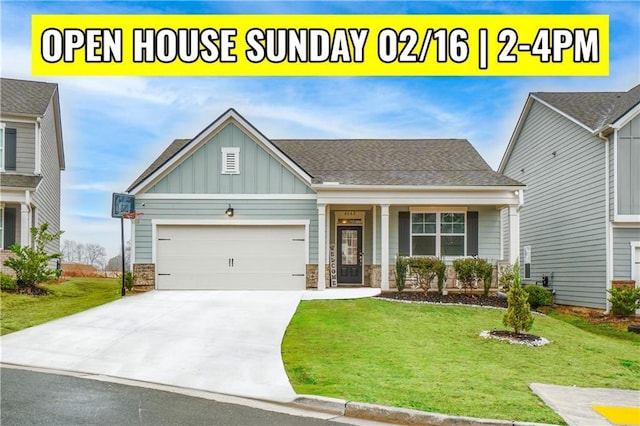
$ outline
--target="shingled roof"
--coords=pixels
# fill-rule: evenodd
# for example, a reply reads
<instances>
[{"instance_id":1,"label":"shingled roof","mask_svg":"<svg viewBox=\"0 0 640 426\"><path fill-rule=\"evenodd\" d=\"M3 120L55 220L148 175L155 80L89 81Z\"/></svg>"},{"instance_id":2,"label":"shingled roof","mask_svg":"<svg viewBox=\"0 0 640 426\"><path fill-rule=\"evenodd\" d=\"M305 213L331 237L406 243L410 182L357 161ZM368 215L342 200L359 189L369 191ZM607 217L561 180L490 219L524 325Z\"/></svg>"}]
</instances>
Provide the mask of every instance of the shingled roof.
<instances>
[{"instance_id":1,"label":"shingled roof","mask_svg":"<svg viewBox=\"0 0 640 426\"><path fill-rule=\"evenodd\" d=\"M468 141L463 139L351 139L349 140L271 140L275 145L312 176L314 183L335 182L346 185L388 185L411 186L470 186L521 185L521 183L493 171Z\"/></svg>"},{"instance_id":2,"label":"shingled roof","mask_svg":"<svg viewBox=\"0 0 640 426\"><path fill-rule=\"evenodd\" d=\"M57 84L42 82L0 78L0 111L4 114L10 114L34 116L43 116L49 104L57 89Z\"/></svg>"},{"instance_id":3,"label":"shingled roof","mask_svg":"<svg viewBox=\"0 0 640 426\"><path fill-rule=\"evenodd\" d=\"M640 85L638 85L626 92L535 92L531 95L554 107L583 124L593 131L597 130L609 124L614 123L640 102Z\"/></svg>"},{"instance_id":4,"label":"shingled roof","mask_svg":"<svg viewBox=\"0 0 640 426\"><path fill-rule=\"evenodd\" d=\"M3 188L14 188L35 189L38 185L42 179L42 176L30 175L19 174L11 173L3 173L1 179Z\"/></svg>"}]
</instances>

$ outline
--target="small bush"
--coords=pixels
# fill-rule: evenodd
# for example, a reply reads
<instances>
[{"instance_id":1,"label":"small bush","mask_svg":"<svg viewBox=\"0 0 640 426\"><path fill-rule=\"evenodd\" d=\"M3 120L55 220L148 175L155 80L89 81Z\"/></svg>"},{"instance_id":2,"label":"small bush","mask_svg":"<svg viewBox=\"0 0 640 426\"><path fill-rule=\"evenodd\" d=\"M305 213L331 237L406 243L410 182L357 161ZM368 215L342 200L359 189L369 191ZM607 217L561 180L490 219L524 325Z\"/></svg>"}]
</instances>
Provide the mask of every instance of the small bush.
<instances>
[{"instance_id":1,"label":"small bush","mask_svg":"<svg viewBox=\"0 0 640 426\"><path fill-rule=\"evenodd\" d=\"M546 306L552 304L552 293L547 289L543 287L535 285L530 285L523 288L528 294L528 302L531 309L536 309L541 306Z\"/></svg>"},{"instance_id":2,"label":"small bush","mask_svg":"<svg viewBox=\"0 0 640 426\"><path fill-rule=\"evenodd\" d=\"M528 331L533 324L533 316L530 311L530 307L527 301L528 295L522 288L519 268L517 264L513 267L514 279L507 297L508 307L506 312L503 317L503 325L513 328L516 334L520 333L522 331Z\"/></svg>"},{"instance_id":3,"label":"small bush","mask_svg":"<svg viewBox=\"0 0 640 426\"><path fill-rule=\"evenodd\" d=\"M406 281L407 265L407 259L401 255L396 258L395 270L396 280L396 286L398 291L400 292L404 290Z\"/></svg>"},{"instance_id":4,"label":"small bush","mask_svg":"<svg viewBox=\"0 0 640 426\"><path fill-rule=\"evenodd\" d=\"M125 286L127 290L128 291L132 291L134 287L135 283L136 275L135 275L130 271L125 271Z\"/></svg>"},{"instance_id":5,"label":"small bush","mask_svg":"<svg viewBox=\"0 0 640 426\"><path fill-rule=\"evenodd\" d=\"M493 276L493 267L486 259L471 257L471 258L454 259L453 266L457 275L457 279L462 283L462 287L470 290L476 287L479 280L483 280L484 290L485 295L488 295Z\"/></svg>"},{"instance_id":6,"label":"small bush","mask_svg":"<svg viewBox=\"0 0 640 426\"><path fill-rule=\"evenodd\" d=\"M17 286L15 279L11 276L7 274L1 273L0 274L0 289L3 290L14 290L18 287Z\"/></svg>"},{"instance_id":7,"label":"small bush","mask_svg":"<svg viewBox=\"0 0 640 426\"><path fill-rule=\"evenodd\" d=\"M625 288L614 288L607 291L612 296L608 299L612 306L612 311L614 315L623 316L630 316L634 314L636 309L640 309L640 288L623 287Z\"/></svg>"},{"instance_id":8,"label":"small bush","mask_svg":"<svg viewBox=\"0 0 640 426\"><path fill-rule=\"evenodd\" d=\"M506 265L508 266L503 267L501 271L498 279L499 285L502 291L506 293L508 292L511 285L513 281L514 277L513 269L511 265Z\"/></svg>"},{"instance_id":9,"label":"small bush","mask_svg":"<svg viewBox=\"0 0 640 426\"><path fill-rule=\"evenodd\" d=\"M447 269L446 265L442 259L440 259L440 263L436 266L437 284L439 293L442 294L444 289L446 274L446 269Z\"/></svg>"},{"instance_id":10,"label":"small bush","mask_svg":"<svg viewBox=\"0 0 640 426\"><path fill-rule=\"evenodd\" d=\"M444 267L446 271L446 266L441 259L434 257L413 257L407 259L407 264L411 273L415 275L418 285L425 293L429 291L432 281ZM443 272L442 275L444 277Z\"/></svg>"}]
</instances>

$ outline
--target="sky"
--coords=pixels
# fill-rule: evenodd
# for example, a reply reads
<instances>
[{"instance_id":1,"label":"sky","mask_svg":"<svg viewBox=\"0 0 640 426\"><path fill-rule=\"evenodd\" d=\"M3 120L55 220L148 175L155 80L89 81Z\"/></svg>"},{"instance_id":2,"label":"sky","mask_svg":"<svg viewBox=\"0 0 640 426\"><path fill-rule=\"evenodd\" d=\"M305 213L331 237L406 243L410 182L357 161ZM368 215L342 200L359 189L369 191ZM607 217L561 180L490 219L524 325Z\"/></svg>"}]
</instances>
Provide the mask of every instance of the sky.
<instances>
[{"instance_id":1,"label":"sky","mask_svg":"<svg viewBox=\"0 0 640 426\"><path fill-rule=\"evenodd\" d=\"M66 170L62 172L61 228L66 231L62 238L82 243L97 243L106 247L108 257L118 255L120 242L120 222L110 217L111 193L124 191L174 138L192 138L227 109L233 107L266 136L273 138L464 138L470 141L492 168L497 168L529 92L542 91L627 91L640 82L640 2L499 1L493 2L472 1L332 2L299 1L277 2L264 1L208 2L114 2L68 1L27 2L2 0L0 4L0 73L2 77L54 82L59 84ZM604 77L219 77L34 77L31 73L31 46L30 23L32 14L247 14L607 14L610 20L610 74Z\"/></svg>"}]
</instances>

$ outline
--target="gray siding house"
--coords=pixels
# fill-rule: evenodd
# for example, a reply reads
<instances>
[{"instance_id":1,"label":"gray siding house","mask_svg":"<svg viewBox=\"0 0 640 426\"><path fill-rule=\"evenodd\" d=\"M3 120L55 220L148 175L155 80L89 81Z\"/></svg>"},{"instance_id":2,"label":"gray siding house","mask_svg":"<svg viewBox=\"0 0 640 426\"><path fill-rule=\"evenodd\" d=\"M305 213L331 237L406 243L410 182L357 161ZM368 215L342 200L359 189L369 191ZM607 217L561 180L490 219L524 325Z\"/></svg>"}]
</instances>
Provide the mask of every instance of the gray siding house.
<instances>
[{"instance_id":1,"label":"gray siding house","mask_svg":"<svg viewBox=\"0 0 640 426\"><path fill-rule=\"evenodd\" d=\"M8 253L7 249L13 244L27 245L31 243L30 228L47 221L51 233L60 229L60 184L61 172L65 167L58 89L58 84L1 78L0 84L0 260L4 260ZM59 239L47 245L48 252L58 252L60 248Z\"/></svg>"},{"instance_id":2,"label":"gray siding house","mask_svg":"<svg viewBox=\"0 0 640 426\"><path fill-rule=\"evenodd\" d=\"M389 288L395 284L393 264L397 255L440 255L449 263L457 257L477 255L494 261L514 262L518 253L518 222L524 184L493 171L467 140L270 140L234 110L229 109L193 138L176 140L131 184L127 191L136 195L136 210L144 214L133 221L133 269L139 279L138 284L159 289L320 289L340 285L356 285ZM502 234L503 221L508 221L512 233L508 235L509 247Z\"/></svg>"},{"instance_id":3,"label":"gray siding house","mask_svg":"<svg viewBox=\"0 0 640 426\"><path fill-rule=\"evenodd\" d=\"M556 303L608 309L607 292L614 280L640 280L640 85L626 92L530 93L498 171L527 184L520 224L521 261L525 281L542 281L545 275L556 293Z\"/></svg>"}]
</instances>

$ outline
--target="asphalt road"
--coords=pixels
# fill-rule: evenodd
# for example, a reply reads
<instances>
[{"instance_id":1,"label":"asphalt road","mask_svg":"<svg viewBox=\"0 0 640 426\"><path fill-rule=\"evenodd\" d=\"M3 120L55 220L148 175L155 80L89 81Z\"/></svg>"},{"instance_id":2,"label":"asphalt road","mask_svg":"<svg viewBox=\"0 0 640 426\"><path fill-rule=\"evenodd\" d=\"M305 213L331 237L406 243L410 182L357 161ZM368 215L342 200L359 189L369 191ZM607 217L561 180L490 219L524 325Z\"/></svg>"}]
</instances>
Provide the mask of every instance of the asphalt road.
<instances>
[{"instance_id":1,"label":"asphalt road","mask_svg":"<svg viewBox=\"0 0 640 426\"><path fill-rule=\"evenodd\" d=\"M272 412L244 406L220 402L168 392L93 380L7 368L1 368L0 373L0 422L2 426L25 425L176 425L312 425L336 425L333 422Z\"/></svg>"}]
</instances>

